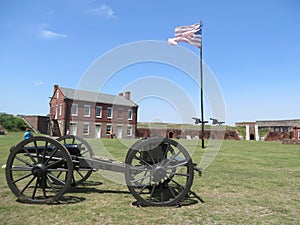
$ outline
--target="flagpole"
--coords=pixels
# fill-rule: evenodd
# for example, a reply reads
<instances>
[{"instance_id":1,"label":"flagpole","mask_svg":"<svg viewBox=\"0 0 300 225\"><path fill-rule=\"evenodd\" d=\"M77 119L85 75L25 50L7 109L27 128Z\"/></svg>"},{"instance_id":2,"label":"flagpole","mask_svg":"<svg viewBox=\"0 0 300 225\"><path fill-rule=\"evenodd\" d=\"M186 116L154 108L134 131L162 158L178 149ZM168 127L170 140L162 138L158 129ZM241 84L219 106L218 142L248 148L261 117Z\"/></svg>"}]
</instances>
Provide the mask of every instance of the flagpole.
<instances>
[{"instance_id":1,"label":"flagpole","mask_svg":"<svg viewBox=\"0 0 300 225\"><path fill-rule=\"evenodd\" d=\"M200 76L201 90L200 95L201 101L200 99L201 103L201 133L202 145L202 149L206 148L205 147L204 144L204 127L205 123L204 118L204 114L203 97L203 74L202 57L202 47L203 45L202 40L202 36L201 38L200 55ZM201 24L202 26L202 21ZM202 34L202 31L201 32Z\"/></svg>"},{"instance_id":2,"label":"flagpole","mask_svg":"<svg viewBox=\"0 0 300 225\"><path fill-rule=\"evenodd\" d=\"M192 24L194 25L176 27L175 30L175 38L170 38L168 39L168 43L174 45L178 43L179 41L183 41L188 43L194 46L199 47L200 51L200 73L201 91L200 95L201 99L201 119L202 135L201 133L202 139L202 148L204 148L204 127L205 123L204 118L203 94L203 77L202 56L202 21L200 21L200 24ZM199 119L197 117L195 123L199 124L198 123ZM201 40L198 39L201 38Z\"/></svg>"}]
</instances>

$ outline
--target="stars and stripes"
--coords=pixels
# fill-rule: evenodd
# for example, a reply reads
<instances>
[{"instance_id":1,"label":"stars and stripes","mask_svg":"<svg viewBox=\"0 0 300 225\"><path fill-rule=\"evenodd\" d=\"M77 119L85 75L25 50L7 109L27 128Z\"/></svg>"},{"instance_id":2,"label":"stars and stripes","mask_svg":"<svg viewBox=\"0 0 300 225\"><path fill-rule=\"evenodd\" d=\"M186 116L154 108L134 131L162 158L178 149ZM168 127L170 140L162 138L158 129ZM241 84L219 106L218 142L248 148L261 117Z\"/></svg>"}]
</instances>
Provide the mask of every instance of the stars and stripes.
<instances>
[{"instance_id":1,"label":"stars and stripes","mask_svg":"<svg viewBox=\"0 0 300 225\"><path fill-rule=\"evenodd\" d=\"M200 48L202 43L202 23L197 23L195 24L186 26L182 26L175 28L175 36L174 38L170 38L168 39L168 43L174 45L181 41L188 43L196 47Z\"/></svg>"}]
</instances>

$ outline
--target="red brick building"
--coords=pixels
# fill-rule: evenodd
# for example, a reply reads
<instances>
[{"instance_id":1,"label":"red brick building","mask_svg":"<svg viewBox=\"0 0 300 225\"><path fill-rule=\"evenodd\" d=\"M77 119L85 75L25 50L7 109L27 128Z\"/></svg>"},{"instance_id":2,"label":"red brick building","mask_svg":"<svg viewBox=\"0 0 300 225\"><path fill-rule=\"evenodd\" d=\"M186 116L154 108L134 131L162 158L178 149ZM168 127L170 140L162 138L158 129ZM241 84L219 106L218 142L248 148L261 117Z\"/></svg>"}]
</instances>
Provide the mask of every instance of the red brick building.
<instances>
[{"instance_id":1,"label":"red brick building","mask_svg":"<svg viewBox=\"0 0 300 225\"><path fill-rule=\"evenodd\" d=\"M137 117L138 105L133 102L130 98L130 92L121 93L117 96L100 93L86 91L60 87L58 85L54 85L54 91L50 103L50 111L51 131L54 136L59 136L67 134L71 134L83 137L102 138L110 137L110 133L113 133L116 138L134 138L136 134L137 124Z\"/></svg>"},{"instance_id":2,"label":"red brick building","mask_svg":"<svg viewBox=\"0 0 300 225\"><path fill-rule=\"evenodd\" d=\"M293 136L294 140L300 141L300 126L295 126L293 129Z\"/></svg>"}]
</instances>

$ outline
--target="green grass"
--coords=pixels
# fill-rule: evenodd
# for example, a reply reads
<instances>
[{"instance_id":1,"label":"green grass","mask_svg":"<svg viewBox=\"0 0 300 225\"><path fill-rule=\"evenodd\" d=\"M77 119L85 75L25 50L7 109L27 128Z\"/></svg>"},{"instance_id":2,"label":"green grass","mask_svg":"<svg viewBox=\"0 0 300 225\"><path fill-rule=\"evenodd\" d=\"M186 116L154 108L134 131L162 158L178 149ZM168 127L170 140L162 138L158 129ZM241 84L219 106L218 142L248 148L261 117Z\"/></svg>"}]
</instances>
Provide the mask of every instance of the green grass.
<instances>
[{"instance_id":1,"label":"green grass","mask_svg":"<svg viewBox=\"0 0 300 225\"><path fill-rule=\"evenodd\" d=\"M192 188L205 202L201 203L195 198L181 207L152 207L140 208L131 205L135 200L128 190L126 186L117 184L105 178L98 173L94 173L83 187L72 188L59 203L48 205L30 205L17 202L15 197L6 185L4 169L0 169L0 224L300 224L300 146L294 145L283 145L279 142L224 141L217 158L205 171L201 178L196 176ZM128 147L134 142L130 140L121 141L108 139L101 140L88 139L96 153L108 155L123 161ZM0 137L0 165L4 165L9 152L10 146L17 144L21 139L23 133L13 133ZM191 152L196 144L201 145L193 140L179 140ZM204 151L197 147L192 157L194 162L199 162Z\"/></svg>"}]
</instances>

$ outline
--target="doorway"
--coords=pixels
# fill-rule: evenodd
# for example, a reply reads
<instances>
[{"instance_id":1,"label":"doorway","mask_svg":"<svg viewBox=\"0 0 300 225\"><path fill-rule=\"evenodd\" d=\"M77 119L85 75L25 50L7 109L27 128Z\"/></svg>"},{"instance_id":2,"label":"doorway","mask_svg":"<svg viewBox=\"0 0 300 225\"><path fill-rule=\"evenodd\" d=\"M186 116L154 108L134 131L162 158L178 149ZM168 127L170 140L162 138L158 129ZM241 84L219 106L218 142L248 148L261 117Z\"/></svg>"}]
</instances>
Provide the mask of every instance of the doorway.
<instances>
[{"instance_id":1,"label":"doorway","mask_svg":"<svg viewBox=\"0 0 300 225\"><path fill-rule=\"evenodd\" d=\"M101 125L96 125L95 128L95 138L101 138Z\"/></svg>"},{"instance_id":2,"label":"doorway","mask_svg":"<svg viewBox=\"0 0 300 225\"><path fill-rule=\"evenodd\" d=\"M75 135L76 137L77 133L77 124L75 123L70 123L70 133L71 135Z\"/></svg>"},{"instance_id":3,"label":"doorway","mask_svg":"<svg viewBox=\"0 0 300 225\"><path fill-rule=\"evenodd\" d=\"M123 138L122 137L122 126L120 125L118 125L116 131L116 137L119 139Z\"/></svg>"}]
</instances>

